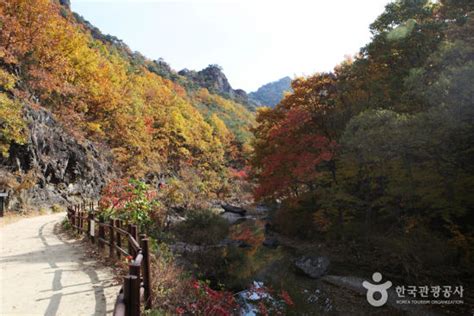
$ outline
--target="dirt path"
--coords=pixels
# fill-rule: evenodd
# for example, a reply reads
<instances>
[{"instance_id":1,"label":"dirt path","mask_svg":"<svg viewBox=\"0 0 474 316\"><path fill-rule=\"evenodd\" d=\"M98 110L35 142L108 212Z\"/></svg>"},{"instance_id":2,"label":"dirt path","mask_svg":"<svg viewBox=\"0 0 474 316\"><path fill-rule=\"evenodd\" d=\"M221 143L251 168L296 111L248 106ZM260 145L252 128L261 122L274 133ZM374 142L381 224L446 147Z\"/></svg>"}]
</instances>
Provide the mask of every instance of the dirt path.
<instances>
[{"instance_id":1,"label":"dirt path","mask_svg":"<svg viewBox=\"0 0 474 316\"><path fill-rule=\"evenodd\" d=\"M63 213L24 219L0 228L0 315L104 315L112 313L119 286L114 283L112 270L100 266L82 254L83 247L76 241L63 239L53 231L66 215Z\"/></svg>"}]
</instances>

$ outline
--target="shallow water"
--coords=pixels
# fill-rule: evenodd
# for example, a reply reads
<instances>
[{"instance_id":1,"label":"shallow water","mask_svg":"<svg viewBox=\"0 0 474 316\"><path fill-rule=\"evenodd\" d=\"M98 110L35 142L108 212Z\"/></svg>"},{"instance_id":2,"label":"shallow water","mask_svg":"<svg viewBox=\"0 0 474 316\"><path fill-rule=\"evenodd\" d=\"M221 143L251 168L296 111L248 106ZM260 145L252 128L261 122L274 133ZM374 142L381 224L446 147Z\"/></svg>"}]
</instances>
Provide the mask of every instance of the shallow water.
<instances>
[{"instance_id":1,"label":"shallow water","mask_svg":"<svg viewBox=\"0 0 474 316\"><path fill-rule=\"evenodd\" d=\"M376 315L380 314L389 315L395 315L400 314L388 307L374 310L360 294L329 284L319 279L313 279L298 272L294 266L294 260L304 254L295 249L280 244L276 249L267 248L261 244L265 237L264 221L256 219L247 219L234 225L231 230L229 238L245 240L251 247L236 249L243 258L234 264L230 263L228 271L228 279L219 281L225 284L228 288L239 289L238 298L242 307L242 315L249 316L258 315L259 306L260 302L265 302L266 306L270 308L274 307L285 315L318 315L322 314L337 315ZM293 304L287 305L282 297L282 292L287 292ZM256 285L261 288L256 293L269 295L259 299L255 292Z\"/></svg>"}]
</instances>

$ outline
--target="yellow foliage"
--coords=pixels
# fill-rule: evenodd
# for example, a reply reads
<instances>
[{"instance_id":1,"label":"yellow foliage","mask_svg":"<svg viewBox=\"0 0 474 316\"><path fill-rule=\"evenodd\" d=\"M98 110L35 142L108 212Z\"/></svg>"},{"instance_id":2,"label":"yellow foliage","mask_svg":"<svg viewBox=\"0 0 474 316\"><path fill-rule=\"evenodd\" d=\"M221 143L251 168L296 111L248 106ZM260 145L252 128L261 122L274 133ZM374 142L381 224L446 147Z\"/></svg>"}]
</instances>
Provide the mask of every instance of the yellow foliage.
<instances>
[{"instance_id":1,"label":"yellow foliage","mask_svg":"<svg viewBox=\"0 0 474 316\"><path fill-rule=\"evenodd\" d=\"M0 87L5 90L7 91L11 91L14 87L17 80L16 76L13 75L2 69L0 69Z\"/></svg>"},{"instance_id":2,"label":"yellow foliage","mask_svg":"<svg viewBox=\"0 0 474 316\"><path fill-rule=\"evenodd\" d=\"M26 140L26 133L25 131L26 125L22 117L22 107L20 103L15 100L10 99L5 93L0 93L0 155L7 157L8 155L8 151L12 142L15 142L19 144L23 144Z\"/></svg>"},{"instance_id":3,"label":"yellow foliage","mask_svg":"<svg viewBox=\"0 0 474 316\"><path fill-rule=\"evenodd\" d=\"M91 136L109 146L124 174L136 177L164 170L177 170L190 165L210 188L217 188L222 179L226 153L232 150L230 144L240 133L241 138L250 138L248 123L253 121L253 116L239 104L211 94L205 89L199 90L196 95L188 96L182 87L149 71L145 67L134 64L111 44L94 39L90 33L71 16L61 16L58 2L47 0L10 0L0 2L0 61L3 65L23 68L21 78L16 78L0 68L0 83L4 90L12 90L14 95L22 95L26 101L33 95L39 99L39 104L52 110L61 121L75 133ZM1 117L6 119L0 119L2 136L2 152L7 151L9 141L24 141L21 122L21 106L2 94ZM208 112L195 109L198 103L218 106L219 112L209 120ZM15 91L16 79L21 79L23 91ZM238 123L235 127L229 127L234 115Z\"/></svg>"}]
</instances>

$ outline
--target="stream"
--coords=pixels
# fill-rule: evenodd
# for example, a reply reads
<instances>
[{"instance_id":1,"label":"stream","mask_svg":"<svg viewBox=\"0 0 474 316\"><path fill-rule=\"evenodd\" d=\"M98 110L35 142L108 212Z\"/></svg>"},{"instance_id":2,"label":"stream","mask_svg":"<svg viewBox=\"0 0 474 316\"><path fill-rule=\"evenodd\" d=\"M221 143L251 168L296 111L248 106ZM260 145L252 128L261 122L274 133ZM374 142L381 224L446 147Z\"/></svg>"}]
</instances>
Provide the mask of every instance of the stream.
<instances>
[{"instance_id":1,"label":"stream","mask_svg":"<svg viewBox=\"0 0 474 316\"><path fill-rule=\"evenodd\" d=\"M397 296L393 286L389 291L389 298L386 304L380 307L373 307L366 301L366 290L361 286L364 279L371 280L367 272L355 270L343 260L331 262L329 258L333 257L331 249L324 251L320 245L300 242L280 235L271 229L271 212L264 207L257 207L248 211L245 216L227 212L220 214L232 224L229 235L230 239L243 241L244 247L236 247L241 259L229 266L226 279L221 281L230 289L239 289L236 295L240 304L242 316L262 315L261 308L262 302L269 315L389 315L440 315L453 314L446 310L434 309L429 305L405 305L396 303ZM328 266L321 275L310 277L308 271L297 267L296 262L309 257L316 258L326 258Z\"/></svg>"},{"instance_id":2,"label":"stream","mask_svg":"<svg viewBox=\"0 0 474 316\"><path fill-rule=\"evenodd\" d=\"M399 315L400 312L390 307L383 307L376 310L368 304L363 294L343 288L327 281L325 277L314 279L306 275L295 267L295 260L304 255L308 255L307 250L303 251L287 244L278 242L281 238L277 233L267 230L268 212L264 209L257 210L245 216L226 212L221 215L227 219L232 224L230 238L243 240L250 246L237 248L243 259L234 265L232 263L228 270L228 279L223 281L227 287L237 289L245 288L237 294L242 310L241 315L250 316L259 314L259 305L264 301L270 315L280 313L286 315L318 315L322 314L335 315L366 315L370 314ZM337 275L339 271L330 265L328 273ZM284 300L285 291L290 299ZM321 255L313 250L311 255Z\"/></svg>"},{"instance_id":3,"label":"stream","mask_svg":"<svg viewBox=\"0 0 474 316\"><path fill-rule=\"evenodd\" d=\"M364 279L370 280L366 272L356 271L344 262L331 262L327 259L328 266L321 275L311 277L295 263L302 258L331 258L331 253L324 253L318 245L289 239L271 230L271 217L268 210L262 207L256 207L244 215L226 212L220 214L231 224L228 236L224 242L216 246L194 246L183 243L186 247L180 246L184 252L199 253L201 257L201 269L212 266L211 262L217 258L224 257L224 267L225 271L216 272L215 281L234 293L240 307L240 316L262 315L262 308L270 315L427 315L443 315L428 308L411 305L397 305L395 301L389 300L384 306L375 308L367 302L362 283ZM220 252L206 252L206 249L219 249ZM394 292L391 296L396 297Z\"/></svg>"}]
</instances>

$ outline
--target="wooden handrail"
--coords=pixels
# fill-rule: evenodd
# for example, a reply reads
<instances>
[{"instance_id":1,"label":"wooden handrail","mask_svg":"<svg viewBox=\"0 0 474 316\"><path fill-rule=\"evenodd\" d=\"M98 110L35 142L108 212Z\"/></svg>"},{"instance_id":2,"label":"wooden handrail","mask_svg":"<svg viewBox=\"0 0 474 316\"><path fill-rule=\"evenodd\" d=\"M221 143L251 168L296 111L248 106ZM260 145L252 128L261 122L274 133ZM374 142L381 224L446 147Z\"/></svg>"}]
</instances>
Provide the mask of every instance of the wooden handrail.
<instances>
[{"instance_id":1,"label":"wooden handrail","mask_svg":"<svg viewBox=\"0 0 474 316\"><path fill-rule=\"evenodd\" d=\"M108 252L110 257L120 259L120 256L131 257L133 258L129 264L129 274L124 277L123 284L117 297L114 309L114 316L139 316L141 304L143 300L145 309L151 309L152 305L151 272L150 259L149 240L145 234L139 235L137 226L129 224L125 226L121 220L117 219L110 219L107 224L102 217L96 218L93 204L89 203L89 210L86 210L86 203L80 205L76 205L68 208L67 217L72 227L76 229L78 233L87 235L93 244L97 240L98 247L102 250L108 245ZM126 237L125 239L128 245L128 251L122 244L122 237ZM106 236L106 229L108 232L108 240ZM96 227L97 225L98 235L96 235ZM122 229L127 226L128 230Z\"/></svg>"},{"instance_id":2,"label":"wooden handrail","mask_svg":"<svg viewBox=\"0 0 474 316\"><path fill-rule=\"evenodd\" d=\"M139 244L135 239L134 237L129 235L128 238L129 241L135 252L137 252L141 249Z\"/></svg>"}]
</instances>

